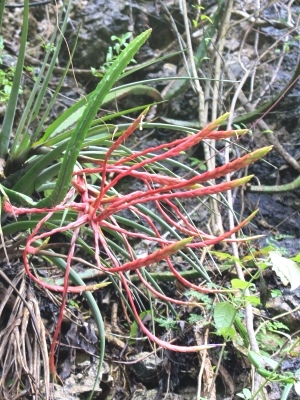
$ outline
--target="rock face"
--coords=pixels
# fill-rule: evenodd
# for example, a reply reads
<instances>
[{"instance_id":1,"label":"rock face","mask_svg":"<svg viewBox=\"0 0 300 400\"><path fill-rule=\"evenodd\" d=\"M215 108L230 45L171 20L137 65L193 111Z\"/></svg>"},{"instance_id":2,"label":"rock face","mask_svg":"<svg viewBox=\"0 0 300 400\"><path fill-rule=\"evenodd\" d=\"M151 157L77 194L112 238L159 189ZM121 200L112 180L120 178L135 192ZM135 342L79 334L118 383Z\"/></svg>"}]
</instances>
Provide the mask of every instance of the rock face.
<instances>
[{"instance_id":1,"label":"rock face","mask_svg":"<svg viewBox=\"0 0 300 400\"><path fill-rule=\"evenodd\" d=\"M110 0L97 0L93 1L78 1L74 2L74 8L72 14L72 25L69 30L67 36L75 41L75 32L80 27L78 42L74 58L74 64L79 68L89 68L92 66L96 68L100 66L105 60L107 50L111 42L111 35L120 36L130 30L130 9L126 1Z\"/></svg>"},{"instance_id":2,"label":"rock face","mask_svg":"<svg viewBox=\"0 0 300 400\"><path fill-rule=\"evenodd\" d=\"M158 368L160 368L163 360L156 355L145 352L136 355L138 356L133 356L129 357L129 361L135 361L137 358L142 360L130 365L130 369L139 381L145 383L154 382L157 378L157 374Z\"/></svg>"},{"instance_id":3,"label":"rock face","mask_svg":"<svg viewBox=\"0 0 300 400\"><path fill-rule=\"evenodd\" d=\"M289 329L291 333L296 332L299 327L300 315L300 311L296 309L299 307L300 291L300 287L294 291L290 291L286 290L287 293L282 296L274 298L268 305L268 310L273 317L282 313L282 317L280 319Z\"/></svg>"},{"instance_id":4,"label":"rock face","mask_svg":"<svg viewBox=\"0 0 300 400\"><path fill-rule=\"evenodd\" d=\"M77 45L74 57L74 65L78 68L97 68L105 62L107 51L111 43L111 35L119 37L128 32L132 32L134 37L151 27L153 31L149 40L139 52L137 56L139 62L149 60L149 57L154 57L156 49L162 50L166 48L174 38L174 34L167 23L163 13L155 2L136 2L116 0L95 0L91 1L79 0L75 0L70 22L70 26L66 36L70 45L75 42L77 29L80 28ZM170 6L176 19L181 19L182 17L175 2ZM66 51L66 59L68 59L68 54Z\"/></svg>"}]
</instances>

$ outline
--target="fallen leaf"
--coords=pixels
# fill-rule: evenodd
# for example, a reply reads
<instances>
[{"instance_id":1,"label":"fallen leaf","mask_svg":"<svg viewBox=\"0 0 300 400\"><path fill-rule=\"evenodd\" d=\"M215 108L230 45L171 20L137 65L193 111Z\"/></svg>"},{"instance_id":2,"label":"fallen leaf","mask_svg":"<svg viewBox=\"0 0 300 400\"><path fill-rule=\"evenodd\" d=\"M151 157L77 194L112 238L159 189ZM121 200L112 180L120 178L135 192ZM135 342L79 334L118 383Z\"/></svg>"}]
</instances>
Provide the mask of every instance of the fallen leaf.
<instances>
[{"instance_id":1,"label":"fallen leaf","mask_svg":"<svg viewBox=\"0 0 300 400\"><path fill-rule=\"evenodd\" d=\"M300 269L299 265L295 262L282 256L276 251L271 251L269 254L272 265L273 270L281 280L286 287L289 283L291 286L291 291L295 290L300 284Z\"/></svg>"}]
</instances>

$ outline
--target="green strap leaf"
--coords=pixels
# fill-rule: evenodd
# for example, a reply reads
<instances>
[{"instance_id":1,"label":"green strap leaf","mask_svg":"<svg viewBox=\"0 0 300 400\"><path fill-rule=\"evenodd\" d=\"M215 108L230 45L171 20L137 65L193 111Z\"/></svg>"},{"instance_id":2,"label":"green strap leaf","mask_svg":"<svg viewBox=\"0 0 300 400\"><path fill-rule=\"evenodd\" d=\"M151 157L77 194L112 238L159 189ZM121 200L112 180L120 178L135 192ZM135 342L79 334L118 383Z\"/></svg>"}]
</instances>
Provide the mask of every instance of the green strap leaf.
<instances>
[{"instance_id":1,"label":"green strap leaf","mask_svg":"<svg viewBox=\"0 0 300 400\"><path fill-rule=\"evenodd\" d=\"M37 207L51 207L60 203L64 198L68 190L70 183L74 166L76 161L82 144L87 133L98 110L106 96L120 75L129 63L139 49L149 37L151 32L151 28L134 39L122 52L114 62L108 71L100 82L95 90L88 100L87 106L75 129L67 147L54 189L50 195L37 203Z\"/></svg>"},{"instance_id":2,"label":"green strap leaf","mask_svg":"<svg viewBox=\"0 0 300 400\"><path fill-rule=\"evenodd\" d=\"M9 149L9 142L14 120L17 107L17 103L19 95L19 90L21 82L26 49L28 29L29 11L29 0L25 0L24 4L23 19L23 24L22 31L20 48L14 78L9 100L7 106L3 122L2 129L0 133L0 158L5 159L8 153Z\"/></svg>"}]
</instances>

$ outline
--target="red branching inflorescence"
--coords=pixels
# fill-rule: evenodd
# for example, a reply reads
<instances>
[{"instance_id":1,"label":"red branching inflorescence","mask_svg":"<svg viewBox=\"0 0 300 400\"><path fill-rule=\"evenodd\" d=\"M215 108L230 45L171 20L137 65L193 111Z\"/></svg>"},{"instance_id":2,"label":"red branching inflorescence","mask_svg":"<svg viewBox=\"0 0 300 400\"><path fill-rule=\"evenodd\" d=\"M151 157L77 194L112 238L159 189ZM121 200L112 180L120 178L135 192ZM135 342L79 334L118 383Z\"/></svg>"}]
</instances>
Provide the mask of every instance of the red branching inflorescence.
<instances>
[{"instance_id":1,"label":"red branching inflorescence","mask_svg":"<svg viewBox=\"0 0 300 400\"><path fill-rule=\"evenodd\" d=\"M207 138L220 139L244 134L246 130L215 131L222 118L216 121L197 133L175 141L133 153L115 160L112 156L114 152L134 131L143 119L145 113L142 113L126 131L115 141L107 152L104 160L90 160L96 166L75 171L73 175L72 186L63 203L48 209L14 207L6 200L4 207L5 211L15 215L26 214L47 213L41 219L28 237L23 256L25 269L29 277L44 288L63 293L63 306L54 337L51 352L54 367L53 355L60 328L63 309L65 305L67 293L80 293L86 290L93 290L96 286L69 286L69 274L80 227L88 225L93 232L96 267L107 274L118 274L126 293L136 319L141 329L149 338L160 346L177 351L198 351L205 347L197 346L178 346L162 341L151 333L144 325L140 318L131 288L124 272L135 270L141 280L153 294L166 301L173 301L178 304L189 304L164 296L147 283L138 270L161 260L166 260L170 270L180 282L189 288L206 293L214 293L222 291L199 286L183 278L177 271L173 264L170 256L183 248L200 248L218 243L223 240L228 239L250 221L255 212L233 229L217 237L208 235L195 227L183 214L175 200L191 198L224 192L248 182L251 176L208 186L201 185L205 181L218 178L244 167L262 157L272 148L268 147L260 149L222 166L187 179L167 176L153 172L152 166L156 163L176 156ZM29 256L39 254L41 243L57 233L73 231L67 259L67 266L63 287L54 285L44 281L32 272L29 263ZM182 239L178 241L167 239L159 231L152 220L137 206L152 203L157 214L173 228L175 229ZM147 224L152 233L139 232L119 225L115 217L121 210L130 210ZM119 234L128 253L130 261L122 264L113 253L105 236L105 230L115 231ZM62 226L45 232L45 224L56 213L69 209L77 214L77 219ZM131 238L150 241L157 247L156 251L143 258L135 258L129 240ZM145 190L135 191L128 194L122 194L112 191L120 180L126 176L143 182ZM102 177L101 184L98 191L88 183L90 176L97 173ZM104 266L100 256L100 248L104 251L110 262L110 266ZM109 183L106 179L112 172L114 176ZM166 206L172 213L165 211Z\"/></svg>"}]
</instances>

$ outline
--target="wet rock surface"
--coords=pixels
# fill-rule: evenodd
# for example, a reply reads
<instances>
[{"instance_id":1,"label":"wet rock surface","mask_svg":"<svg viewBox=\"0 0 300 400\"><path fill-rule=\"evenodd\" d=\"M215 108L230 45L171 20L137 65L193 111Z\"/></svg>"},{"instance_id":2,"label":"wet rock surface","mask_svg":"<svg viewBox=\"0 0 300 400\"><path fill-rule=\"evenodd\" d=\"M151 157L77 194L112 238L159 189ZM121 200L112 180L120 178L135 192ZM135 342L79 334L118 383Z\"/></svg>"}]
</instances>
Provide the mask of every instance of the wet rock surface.
<instances>
[{"instance_id":1,"label":"wet rock surface","mask_svg":"<svg viewBox=\"0 0 300 400\"><path fill-rule=\"evenodd\" d=\"M137 360L136 363L131 364L129 368L133 373L138 380L143 383L152 383L156 381L158 374L158 370L161 366L163 360L154 354L142 352L135 356L130 356L129 359L131 362Z\"/></svg>"},{"instance_id":2,"label":"wet rock surface","mask_svg":"<svg viewBox=\"0 0 300 400\"><path fill-rule=\"evenodd\" d=\"M72 43L75 38L76 31L80 26L78 40L74 57L74 64L79 68L88 68L92 67L97 68L104 63L107 50L111 43L111 35L121 36L125 32L129 31L130 27L129 7L128 2L113 0L109 1L103 0L97 0L95 1L75 1L71 17L72 24L67 33L68 40Z\"/></svg>"}]
</instances>

